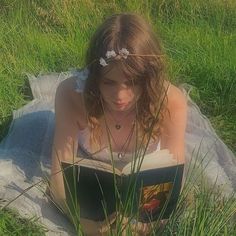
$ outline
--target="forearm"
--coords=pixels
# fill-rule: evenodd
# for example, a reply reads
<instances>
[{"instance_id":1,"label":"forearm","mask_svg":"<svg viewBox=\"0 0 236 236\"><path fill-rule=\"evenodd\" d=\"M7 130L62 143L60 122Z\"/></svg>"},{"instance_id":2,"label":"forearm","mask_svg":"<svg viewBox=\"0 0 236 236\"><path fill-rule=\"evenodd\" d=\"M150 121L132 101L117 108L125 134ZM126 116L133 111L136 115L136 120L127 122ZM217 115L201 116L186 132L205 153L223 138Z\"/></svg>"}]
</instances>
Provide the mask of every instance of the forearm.
<instances>
[{"instance_id":1,"label":"forearm","mask_svg":"<svg viewBox=\"0 0 236 236\"><path fill-rule=\"evenodd\" d=\"M54 144L54 149L52 153L52 165L51 170L50 185L50 189L53 200L62 207L63 207L66 212L67 208L65 208L65 203L66 197L65 193L64 180L64 176L63 171L61 167L61 162L64 161L69 161L73 162L74 157L72 156L75 156L76 149L75 148L72 152L73 149L70 143L68 144L67 142L67 145L58 145ZM60 151L59 146L63 147Z\"/></svg>"},{"instance_id":2,"label":"forearm","mask_svg":"<svg viewBox=\"0 0 236 236\"><path fill-rule=\"evenodd\" d=\"M54 197L56 197L60 198L65 199L65 195L63 179L63 175L60 164L60 160L56 160L58 159L54 156L53 155L52 161L51 176L50 180L50 184L51 190L54 195Z\"/></svg>"}]
</instances>

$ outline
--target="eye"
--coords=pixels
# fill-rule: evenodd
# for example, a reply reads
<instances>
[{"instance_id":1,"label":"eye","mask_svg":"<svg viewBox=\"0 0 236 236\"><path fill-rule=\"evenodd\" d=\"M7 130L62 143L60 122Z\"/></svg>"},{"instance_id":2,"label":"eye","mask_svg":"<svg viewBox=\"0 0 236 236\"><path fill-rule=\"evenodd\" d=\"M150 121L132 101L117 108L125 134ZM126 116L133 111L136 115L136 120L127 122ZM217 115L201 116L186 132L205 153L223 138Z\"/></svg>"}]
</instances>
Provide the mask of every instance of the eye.
<instances>
[{"instance_id":1,"label":"eye","mask_svg":"<svg viewBox=\"0 0 236 236\"><path fill-rule=\"evenodd\" d=\"M110 80L104 80L102 81L104 85L114 85L116 83L114 81Z\"/></svg>"},{"instance_id":2,"label":"eye","mask_svg":"<svg viewBox=\"0 0 236 236\"><path fill-rule=\"evenodd\" d=\"M140 81L137 79L132 79L134 80L130 80L124 83L126 84L126 85L130 87L132 86L136 86L140 84Z\"/></svg>"}]
</instances>

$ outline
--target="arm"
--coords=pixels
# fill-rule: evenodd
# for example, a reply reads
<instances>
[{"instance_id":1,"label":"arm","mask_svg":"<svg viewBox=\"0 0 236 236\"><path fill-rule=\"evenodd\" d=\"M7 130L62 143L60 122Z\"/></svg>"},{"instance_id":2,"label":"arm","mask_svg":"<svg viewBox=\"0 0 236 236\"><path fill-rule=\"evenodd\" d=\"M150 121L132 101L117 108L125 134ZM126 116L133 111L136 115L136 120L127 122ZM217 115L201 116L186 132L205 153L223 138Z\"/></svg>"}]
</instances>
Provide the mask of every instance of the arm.
<instances>
[{"instance_id":1,"label":"arm","mask_svg":"<svg viewBox=\"0 0 236 236\"><path fill-rule=\"evenodd\" d=\"M178 161L180 163L184 163L185 158L184 157L184 143L185 133L187 114L187 106L186 99L182 92L176 87L172 85L171 84L168 93L168 97L167 108L169 112L166 112L164 116L163 127L163 129L161 137L161 147L162 149L166 148L170 150L170 151Z\"/></svg>"},{"instance_id":2,"label":"arm","mask_svg":"<svg viewBox=\"0 0 236 236\"><path fill-rule=\"evenodd\" d=\"M64 80L59 86L56 93L55 104L55 127L53 144L52 151L52 164L51 171L50 188L52 196L54 200L58 204L63 207L64 205L65 195L63 179L63 175L61 171L60 160L73 160L73 157L76 157L77 149L77 136L78 132L77 117L75 106L72 99L70 86L68 86L68 82Z\"/></svg>"},{"instance_id":3,"label":"arm","mask_svg":"<svg viewBox=\"0 0 236 236\"><path fill-rule=\"evenodd\" d=\"M73 156L75 158L77 153L78 135L78 130L83 128L86 124L85 114L86 114L85 108L83 104L83 100L80 94L74 91L73 79L68 79L61 83L58 88L56 93L55 104L55 129L53 145L52 158L52 163L50 184L50 188L53 199L62 209L67 215L71 220L71 215L68 211L68 209L65 203L65 192L63 179L63 175L61 171L60 162L62 160L73 160ZM87 219L80 218L80 222L83 228L83 232L87 235L87 234L100 235L101 224Z\"/></svg>"}]
</instances>

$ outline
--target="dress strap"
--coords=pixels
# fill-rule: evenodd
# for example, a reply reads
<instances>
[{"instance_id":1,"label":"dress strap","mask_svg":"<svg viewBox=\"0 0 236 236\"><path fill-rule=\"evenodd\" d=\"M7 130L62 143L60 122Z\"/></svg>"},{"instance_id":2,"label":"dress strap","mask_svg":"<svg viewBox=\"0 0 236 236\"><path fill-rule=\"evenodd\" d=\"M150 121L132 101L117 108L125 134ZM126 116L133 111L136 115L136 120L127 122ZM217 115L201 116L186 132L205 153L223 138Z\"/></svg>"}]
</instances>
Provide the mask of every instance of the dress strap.
<instances>
[{"instance_id":1,"label":"dress strap","mask_svg":"<svg viewBox=\"0 0 236 236\"><path fill-rule=\"evenodd\" d=\"M87 77L88 77L89 72L87 68L83 68L83 69L72 71L71 75L76 78L76 84L75 91L79 93L82 93L84 90L85 85Z\"/></svg>"}]
</instances>

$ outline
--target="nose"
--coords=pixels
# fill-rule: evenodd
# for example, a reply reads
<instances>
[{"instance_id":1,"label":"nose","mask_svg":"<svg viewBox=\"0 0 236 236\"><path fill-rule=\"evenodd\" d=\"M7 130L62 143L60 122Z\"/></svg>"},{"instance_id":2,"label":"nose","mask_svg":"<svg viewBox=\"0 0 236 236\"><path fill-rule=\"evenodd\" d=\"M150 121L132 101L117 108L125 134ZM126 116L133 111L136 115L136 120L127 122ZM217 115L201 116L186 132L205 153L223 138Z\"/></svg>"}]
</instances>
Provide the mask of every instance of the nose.
<instances>
[{"instance_id":1,"label":"nose","mask_svg":"<svg viewBox=\"0 0 236 236\"><path fill-rule=\"evenodd\" d=\"M124 83L118 83L117 85L117 89L121 90L126 89L129 87Z\"/></svg>"},{"instance_id":2,"label":"nose","mask_svg":"<svg viewBox=\"0 0 236 236\"><path fill-rule=\"evenodd\" d=\"M125 96L126 96L127 90L128 89L127 85L123 84L117 84L112 92L114 98L118 101L122 101Z\"/></svg>"}]
</instances>

